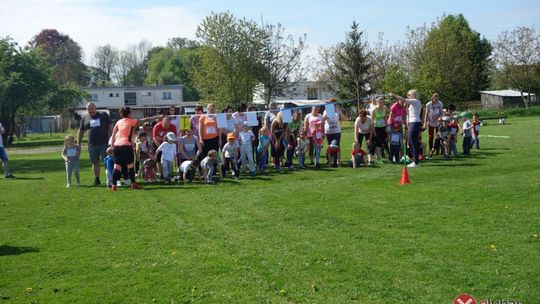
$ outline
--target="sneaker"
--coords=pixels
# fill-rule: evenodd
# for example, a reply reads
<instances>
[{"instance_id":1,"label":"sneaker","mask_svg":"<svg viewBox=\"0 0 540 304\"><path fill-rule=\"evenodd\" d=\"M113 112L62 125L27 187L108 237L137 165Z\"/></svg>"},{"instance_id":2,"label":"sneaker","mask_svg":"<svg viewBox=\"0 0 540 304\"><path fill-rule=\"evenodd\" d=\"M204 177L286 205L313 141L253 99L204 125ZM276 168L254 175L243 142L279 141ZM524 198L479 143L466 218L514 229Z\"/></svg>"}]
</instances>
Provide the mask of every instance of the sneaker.
<instances>
[{"instance_id":1,"label":"sneaker","mask_svg":"<svg viewBox=\"0 0 540 304\"><path fill-rule=\"evenodd\" d=\"M96 177L94 181L94 184L92 185L97 186L101 184L100 179Z\"/></svg>"},{"instance_id":2,"label":"sneaker","mask_svg":"<svg viewBox=\"0 0 540 304\"><path fill-rule=\"evenodd\" d=\"M136 189L140 189L142 188L139 184L135 183L131 183L131 189L135 190Z\"/></svg>"},{"instance_id":3,"label":"sneaker","mask_svg":"<svg viewBox=\"0 0 540 304\"><path fill-rule=\"evenodd\" d=\"M66 186L66 188L70 188L71 185L68 183Z\"/></svg>"},{"instance_id":4,"label":"sneaker","mask_svg":"<svg viewBox=\"0 0 540 304\"><path fill-rule=\"evenodd\" d=\"M117 186L116 185L112 185L111 187L111 191L113 191L113 192L117 190Z\"/></svg>"},{"instance_id":5,"label":"sneaker","mask_svg":"<svg viewBox=\"0 0 540 304\"><path fill-rule=\"evenodd\" d=\"M412 162L408 165L406 166L409 168L415 168L419 166L419 164L414 163L416 162Z\"/></svg>"},{"instance_id":6,"label":"sneaker","mask_svg":"<svg viewBox=\"0 0 540 304\"><path fill-rule=\"evenodd\" d=\"M6 175L5 178L16 178L10 173Z\"/></svg>"},{"instance_id":7,"label":"sneaker","mask_svg":"<svg viewBox=\"0 0 540 304\"><path fill-rule=\"evenodd\" d=\"M121 187L122 185L121 181L119 180L118 180L116 185L117 187Z\"/></svg>"}]
</instances>

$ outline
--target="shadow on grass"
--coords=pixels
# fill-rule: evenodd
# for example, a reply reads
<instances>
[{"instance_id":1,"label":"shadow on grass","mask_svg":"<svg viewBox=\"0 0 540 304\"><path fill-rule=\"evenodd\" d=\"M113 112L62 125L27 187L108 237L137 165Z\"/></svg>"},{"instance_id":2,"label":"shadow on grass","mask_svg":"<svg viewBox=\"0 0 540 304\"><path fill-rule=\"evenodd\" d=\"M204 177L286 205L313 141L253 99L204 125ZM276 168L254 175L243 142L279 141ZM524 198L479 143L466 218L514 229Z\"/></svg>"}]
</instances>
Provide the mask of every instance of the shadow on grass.
<instances>
[{"instance_id":1,"label":"shadow on grass","mask_svg":"<svg viewBox=\"0 0 540 304\"><path fill-rule=\"evenodd\" d=\"M18 149L35 148L48 147L55 146L59 147L63 146L64 139L50 139L50 140L24 141L14 142L11 146L10 144L9 148Z\"/></svg>"},{"instance_id":2,"label":"shadow on grass","mask_svg":"<svg viewBox=\"0 0 540 304\"><path fill-rule=\"evenodd\" d=\"M34 247L15 247L7 245L1 245L0 248L0 256L20 255L22 254L35 252L39 252L39 249Z\"/></svg>"},{"instance_id":3,"label":"shadow on grass","mask_svg":"<svg viewBox=\"0 0 540 304\"><path fill-rule=\"evenodd\" d=\"M66 171L65 166L63 160L59 158L60 159L10 159L10 168L14 172L14 176L17 173L34 173L32 172L45 173L62 171ZM83 164L80 165L83 167Z\"/></svg>"},{"instance_id":4,"label":"shadow on grass","mask_svg":"<svg viewBox=\"0 0 540 304\"><path fill-rule=\"evenodd\" d=\"M18 175L13 179L11 180L42 180L45 178L43 177L22 177Z\"/></svg>"}]
</instances>

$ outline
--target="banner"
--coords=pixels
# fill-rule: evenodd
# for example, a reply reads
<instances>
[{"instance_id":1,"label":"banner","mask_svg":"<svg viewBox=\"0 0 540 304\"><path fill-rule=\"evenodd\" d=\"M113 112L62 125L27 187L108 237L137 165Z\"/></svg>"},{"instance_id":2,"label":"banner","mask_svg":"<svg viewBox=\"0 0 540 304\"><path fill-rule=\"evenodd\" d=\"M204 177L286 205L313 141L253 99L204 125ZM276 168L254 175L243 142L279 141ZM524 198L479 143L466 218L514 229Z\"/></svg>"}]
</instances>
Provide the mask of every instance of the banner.
<instances>
[{"instance_id":1,"label":"banner","mask_svg":"<svg viewBox=\"0 0 540 304\"><path fill-rule=\"evenodd\" d=\"M283 123L288 123L292 122L292 114L290 109L283 109L282 111L281 109Z\"/></svg>"},{"instance_id":2,"label":"banner","mask_svg":"<svg viewBox=\"0 0 540 304\"><path fill-rule=\"evenodd\" d=\"M227 113L218 113L217 116L217 127L220 128L227 128Z\"/></svg>"},{"instance_id":3,"label":"banner","mask_svg":"<svg viewBox=\"0 0 540 304\"><path fill-rule=\"evenodd\" d=\"M189 130L191 128L190 123L190 117L186 115L181 115L179 118L179 129L183 131L185 130Z\"/></svg>"}]
</instances>

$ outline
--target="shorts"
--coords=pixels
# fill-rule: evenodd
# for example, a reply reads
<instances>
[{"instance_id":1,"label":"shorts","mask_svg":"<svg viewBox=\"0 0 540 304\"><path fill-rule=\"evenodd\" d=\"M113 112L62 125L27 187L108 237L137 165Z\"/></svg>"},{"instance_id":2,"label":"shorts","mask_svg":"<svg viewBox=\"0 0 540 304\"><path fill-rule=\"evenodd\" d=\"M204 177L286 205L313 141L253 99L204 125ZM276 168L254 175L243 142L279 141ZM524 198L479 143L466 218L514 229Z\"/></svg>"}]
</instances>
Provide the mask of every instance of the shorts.
<instances>
[{"instance_id":1,"label":"shorts","mask_svg":"<svg viewBox=\"0 0 540 304\"><path fill-rule=\"evenodd\" d=\"M2 162L6 162L8 161L8 157L6 152L5 151L4 147L0 147L0 159Z\"/></svg>"},{"instance_id":2,"label":"shorts","mask_svg":"<svg viewBox=\"0 0 540 304\"><path fill-rule=\"evenodd\" d=\"M107 145L88 145L88 151L91 164L92 163L99 162L100 160L103 161L106 156L106 151L108 147Z\"/></svg>"},{"instance_id":3,"label":"shorts","mask_svg":"<svg viewBox=\"0 0 540 304\"><path fill-rule=\"evenodd\" d=\"M128 145L124 146L115 146L114 149L114 156L115 164L121 165L122 166L126 166L133 163L134 161L134 155L133 151L132 146Z\"/></svg>"}]
</instances>

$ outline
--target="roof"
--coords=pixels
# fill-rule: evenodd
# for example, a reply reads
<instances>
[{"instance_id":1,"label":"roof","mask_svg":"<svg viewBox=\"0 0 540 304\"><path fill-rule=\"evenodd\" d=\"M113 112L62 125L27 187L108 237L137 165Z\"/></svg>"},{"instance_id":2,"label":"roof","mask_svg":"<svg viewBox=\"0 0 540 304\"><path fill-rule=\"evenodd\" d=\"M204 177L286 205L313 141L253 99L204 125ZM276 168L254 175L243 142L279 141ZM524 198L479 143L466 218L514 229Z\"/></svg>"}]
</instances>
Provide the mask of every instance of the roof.
<instances>
[{"instance_id":1,"label":"roof","mask_svg":"<svg viewBox=\"0 0 540 304\"><path fill-rule=\"evenodd\" d=\"M183 88L183 85L162 85L160 86L117 86L119 87L113 86L108 87L98 86L82 87L82 89L89 90L142 90L153 90L174 89L179 89Z\"/></svg>"},{"instance_id":2,"label":"roof","mask_svg":"<svg viewBox=\"0 0 540 304\"><path fill-rule=\"evenodd\" d=\"M480 91L480 93L482 93L492 95L507 97L521 97L521 93L520 91L512 90L496 90L492 91ZM524 95L528 95L530 93L524 92L523 93ZM531 93L530 95L532 96L536 94Z\"/></svg>"},{"instance_id":3,"label":"roof","mask_svg":"<svg viewBox=\"0 0 540 304\"><path fill-rule=\"evenodd\" d=\"M279 105L283 105L288 103L293 104L299 106L307 106L322 105L328 102L328 100L275 100L271 102L273 102ZM254 99L253 104L265 104L267 103L263 100L255 100Z\"/></svg>"}]
</instances>

